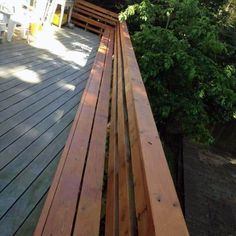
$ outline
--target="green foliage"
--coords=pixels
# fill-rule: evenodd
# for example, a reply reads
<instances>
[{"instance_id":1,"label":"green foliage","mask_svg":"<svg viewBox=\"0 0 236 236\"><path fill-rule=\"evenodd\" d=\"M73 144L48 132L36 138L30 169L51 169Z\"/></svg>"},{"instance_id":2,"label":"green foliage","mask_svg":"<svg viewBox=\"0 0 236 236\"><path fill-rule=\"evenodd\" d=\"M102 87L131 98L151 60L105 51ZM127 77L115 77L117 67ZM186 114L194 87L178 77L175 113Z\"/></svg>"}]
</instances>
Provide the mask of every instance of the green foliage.
<instances>
[{"instance_id":1,"label":"green foliage","mask_svg":"<svg viewBox=\"0 0 236 236\"><path fill-rule=\"evenodd\" d=\"M210 143L213 140L209 132L209 127L216 122L223 122L232 119L233 115L236 110L236 70L234 66L221 60L229 55L226 44L220 41L218 35L219 29L208 9L201 6L197 0L161 0L156 3L147 0L143 0L141 3L130 6L120 15L120 19L135 22L136 28L132 38L142 74L150 99L155 117L159 128L165 132L180 133L188 136L198 142Z\"/></svg>"}]
</instances>

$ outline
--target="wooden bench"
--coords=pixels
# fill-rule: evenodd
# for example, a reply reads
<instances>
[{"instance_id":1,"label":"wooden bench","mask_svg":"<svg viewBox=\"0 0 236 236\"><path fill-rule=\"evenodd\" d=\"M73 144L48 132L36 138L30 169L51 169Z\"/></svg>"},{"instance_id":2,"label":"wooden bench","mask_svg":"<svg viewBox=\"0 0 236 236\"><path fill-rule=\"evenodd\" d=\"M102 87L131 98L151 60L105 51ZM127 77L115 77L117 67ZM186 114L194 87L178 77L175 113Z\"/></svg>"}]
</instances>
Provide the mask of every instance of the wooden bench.
<instances>
[{"instance_id":1,"label":"wooden bench","mask_svg":"<svg viewBox=\"0 0 236 236\"><path fill-rule=\"evenodd\" d=\"M188 232L169 170L147 96L132 46L126 23L117 23L114 28L109 27L105 29L89 80L85 90L52 184L35 231L35 235L74 235L89 236L104 235L108 236L123 235L138 235L145 236L149 235L166 236L170 235L179 236L186 236ZM100 230L102 205L106 207L105 229ZM104 192L103 186L107 186Z\"/></svg>"},{"instance_id":2,"label":"wooden bench","mask_svg":"<svg viewBox=\"0 0 236 236\"><path fill-rule=\"evenodd\" d=\"M78 26L89 30L100 35L102 35L104 31L108 27L115 27L118 21L118 14L105 9L97 6L86 1L82 0L77 0L79 1L76 1L73 9L72 18L71 22L76 25Z\"/></svg>"}]
</instances>

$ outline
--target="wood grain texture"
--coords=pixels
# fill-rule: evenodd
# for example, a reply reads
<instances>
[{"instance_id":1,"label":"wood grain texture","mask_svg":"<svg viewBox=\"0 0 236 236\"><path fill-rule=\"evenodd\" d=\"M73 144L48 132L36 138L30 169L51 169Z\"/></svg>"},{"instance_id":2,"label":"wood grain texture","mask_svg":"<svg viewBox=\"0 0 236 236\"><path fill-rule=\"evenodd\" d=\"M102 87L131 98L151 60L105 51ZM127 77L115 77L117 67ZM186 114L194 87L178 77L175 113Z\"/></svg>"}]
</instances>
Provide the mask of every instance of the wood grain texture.
<instances>
[{"instance_id":1,"label":"wood grain texture","mask_svg":"<svg viewBox=\"0 0 236 236\"><path fill-rule=\"evenodd\" d=\"M104 30L110 28L108 27L115 28L116 25L118 21L118 16L117 14L103 8L97 6L86 1L80 0L75 2L75 4L73 8L72 17L72 22L76 25L81 27L87 30L87 29L93 32L97 33L101 36L104 32Z\"/></svg>"},{"instance_id":2,"label":"wood grain texture","mask_svg":"<svg viewBox=\"0 0 236 236\"><path fill-rule=\"evenodd\" d=\"M99 234L100 220L101 207L102 197L102 192L104 169L106 145L107 129L108 116L109 112L110 92L110 88L112 69L112 61L114 38L114 33L112 30L110 33L108 47L106 54L106 58L104 68L103 76L99 93L98 102L96 110L95 118L93 126L92 134L89 147L87 160L85 172L83 180L83 184L81 192L73 234L76 235L86 235L91 236Z\"/></svg>"},{"instance_id":3,"label":"wood grain texture","mask_svg":"<svg viewBox=\"0 0 236 236\"><path fill-rule=\"evenodd\" d=\"M142 166L140 152L140 148L136 141L138 140L139 133L138 132L135 117L134 101L133 98L132 93L130 93L130 88L131 84L129 78L129 71L125 69L127 66L127 60L124 58L126 54L124 50L125 50L122 35L121 36L121 49L123 53L122 56L124 71L124 90L126 100L127 112L127 118L130 147L132 167L133 180L134 186L135 203L136 215L138 231L139 235L155 235L154 229L153 222L150 211L148 209L148 200L146 185L144 179L143 169Z\"/></svg>"},{"instance_id":4,"label":"wood grain texture","mask_svg":"<svg viewBox=\"0 0 236 236\"><path fill-rule=\"evenodd\" d=\"M118 65L117 50L117 44L118 36L117 31L115 31L114 50L113 73L112 87L111 98L110 124L109 143L109 151L108 166L107 183L106 206L106 217L105 232L105 236L116 235L116 231L118 227L118 190L117 192L118 186L118 176L117 171L118 173L117 139L117 80L117 70Z\"/></svg>"},{"instance_id":5,"label":"wood grain texture","mask_svg":"<svg viewBox=\"0 0 236 236\"><path fill-rule=\"evenodd\" d=\"M144 180L147 187L147 195L149 203L148 205L154 225L154 230L156 235L188 235L188 231L183 216L177 196L165 157L150 106L135 56L128 31L126 23L122 23L120 26L122 37L123 50L124 54L124 58L126 65L127 74L130 85L127 89L127 93L131 93L133 97L133 103L135 111L136 128L138 131L138 138L133 145L138 145L140 148L141 161L144 175Z\"/></svg>"},{"instance_id":6,"label":"wood grain texture","mask_svg":"<svg viewBox=\"0 0 236 236\"><path fill-rule=\"evenodd\" d=\"M111 16L116 19L118 19L118 14L103 8L95 5L83 0L77 0L76 3L78 3L82 5L86 6L97 11L97 12L101 12L106 15Z\"/></svg>"},{"instance_id":7,"label":"wood grain texture","mask_svg":"<svg viewBox=\"0 0 236 236\"><path fill-rule=\"evenodd\" d=\"M118 173L119 177L119 235L132 235L131 219L130 204L129 191L128 168L128 152L126 130L125 112L124 89L123 84L123 62L122 55L119 29L117 30L118 34L117 46L118 48L117 54L118 66L118 78L117 76L118 84L117 107L117 121L118 143L118 147L119 169Z\"/></svg>"},{"instance_id":8,"label":"wood grain texture","mask_svg":"<svg viewBox=\"0 0 236 236\"><path fill-rule=\"evenodd\" d=\"M117 20L105 14L101 13L97 11L87 7L80 4L76 5L75 5L73 9L75 13L76 12L79 12L88 16L90 16L99 20L105 23L105 22L112 25L116 25L117 21Z\"/></svg>"},{"instance_id":9,"label":"wood grain texture","mask_svg":"<svg viewBox=\"0 0 236 236\"><path fill-rule=\"evenodd\" d=\"M126 23L118 23L114 33L111 27L106 25L109 19L103 19L103 13L117 20L117 15L82 0L78 0L75 5L73 16L75 21L86 28L90 28L104 33L101 42L89 80L83 95L82 100L64 150L55 176L34 235L75 235L88 236L99 235L104 167L109 109L110 109L109 152L106 203L106 219L105 236L132 235L150 236L173 235L188 235L188 232L169 170L144 86L131 42ZM114 48L114 60L112 64L113 46ZM113 71L112 82L111 76Z\"/></svg>"},{"instance_id":10,"label":"wood grain texture","mask_svg":"<svg viewBox=\"0 0 236 236\"><path fill-rule=\"evenodd\" d=\"M99 21L91 19L90 17L84 16L78 13L73 12L72 14L72 18L76 18L74 19L79 20L87 23L97 27L100 28L105 29L109 27L108 25L101 23Z\"/></svg>"},{"instance_id":11,"label":"wood grain texture","mask_svg":"<svg viewBox=\"0 0 236 236\"><path fill-rule=\"evenodd\" d=\"M78 196L80 188L83 170L93 122L93 119L97 102L98 94L103 73L103 69L105 61L105 56L109 39L109 31L106 31L102 39L89 80L82 98L79 109L72 128L58 168L51 188L38 224L34 235L69 235L73 230L73 223L76 210Z\"/></svg>"}]
</instances>

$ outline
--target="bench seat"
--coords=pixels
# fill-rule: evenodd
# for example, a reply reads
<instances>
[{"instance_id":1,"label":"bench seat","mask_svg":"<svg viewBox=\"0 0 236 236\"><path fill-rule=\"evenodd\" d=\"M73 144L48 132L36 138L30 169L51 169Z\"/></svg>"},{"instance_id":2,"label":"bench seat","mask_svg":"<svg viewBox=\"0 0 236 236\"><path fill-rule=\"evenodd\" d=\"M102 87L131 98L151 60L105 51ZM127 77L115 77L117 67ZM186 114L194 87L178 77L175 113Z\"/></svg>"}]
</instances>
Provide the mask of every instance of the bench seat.
<instances>
[{"instance_id":1,"label":"bench seat","mask_svg":"<svg viewBox=\"0 0 236 236\"><path fill-rule=\"evenodd\" d=\"M72 231L76 235L99 235L100 215L102 191L107 128L109 105L110 88L112 68L113 42L114 32L111 30L106 30L102 38L90 77L82 98L61 158L38 223L35 231L35 235L71 235Z\"/></svg>"}]
</instances>

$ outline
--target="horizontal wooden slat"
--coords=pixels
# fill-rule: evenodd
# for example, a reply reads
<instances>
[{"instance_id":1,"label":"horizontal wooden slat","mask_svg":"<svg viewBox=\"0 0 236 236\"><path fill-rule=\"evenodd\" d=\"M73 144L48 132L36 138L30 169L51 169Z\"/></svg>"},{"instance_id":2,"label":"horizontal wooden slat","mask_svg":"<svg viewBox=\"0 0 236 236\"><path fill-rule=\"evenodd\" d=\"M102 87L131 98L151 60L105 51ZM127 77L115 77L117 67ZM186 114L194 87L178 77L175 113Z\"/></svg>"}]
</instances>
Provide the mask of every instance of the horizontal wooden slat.
<instances>
[{"instance_id":1,"label":"horizontal wooden slat","mask_svg":"<svg viewBox=\"0 0 236 236\"><path fill-rule=\"evenodd\" d=\"M98 19L104 22L106 22L112 25L117 25L115 24L119 21L113 18L108 15L98 12L92 9L87 7L80 4L77 5L75 5L73 9L75 13L76 12L79 12Z\"/></svg>"},{"instance_id":2,"label":"horizontal wooden slat","mask_svg":"<svg viewBox=\"0 0 236 236\"><path fill-rule=\"evenodd\" d=\"M104 29L109 28L109 26L105 24L99 22L88 17L81 15L77 13L73 12L72 14L72 18L74 18L81 21L85 22L97 27Z\"/></svg>"},{"instance_id":3,"label":"horizontal wooden slat","mask_svg":"<svg viewBox=\"0 0 236 236\"><path fill-rule=\"evenodd\" d=\"M89 8L93 9L98 12L102 12L104 14L109 15L117 19L118 19L118 14L111 11L105 9L101 7L95 5L83 0L79 0L75 3L78 3L85 6L89 7Z\"/></svg>"}]
</instances>

